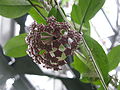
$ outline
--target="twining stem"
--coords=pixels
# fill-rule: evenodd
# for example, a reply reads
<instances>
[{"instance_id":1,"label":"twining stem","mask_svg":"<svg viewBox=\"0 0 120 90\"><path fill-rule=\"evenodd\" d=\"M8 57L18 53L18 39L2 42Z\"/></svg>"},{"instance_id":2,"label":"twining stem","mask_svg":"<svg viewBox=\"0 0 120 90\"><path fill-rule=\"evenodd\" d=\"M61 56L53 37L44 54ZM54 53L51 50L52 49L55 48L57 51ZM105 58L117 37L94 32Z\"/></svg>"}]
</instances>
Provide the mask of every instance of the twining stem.
<instances>
[{"instance_id":1,"label":"twining stem","mask_svg":"<svg viewBox=\"0 0 120 90\"><path fill-rule=\"evenodd\" d=\"M105 82L100 70L99 67L98 67L96 62L92 54L92 53L87 44L83 37L82 36L82 40L85 47L87 51L90 58L90 60L91 60L96 72L98 75L103 86L105 90L108 90Z\"/></svg>"},{"instance_id":2,"label":"twining stem","mask_svg":"<svg viewBox=\"0 0 120 90\"><path fill-rule=\"evenodd\" d=\"M86 48L88 54L90 58L90 60L91 60L96 72L99 77L102 84L105 90L109 90L108 89L103 77L99 68L97 65L97 64L92 54L92 53L87 44L83 37L82 38L83 43ZM91 0L89 0L89 3L84 15L82 20L81 23L79 31L81 34L82 30L82 27L85 21L86 16L90 5L91 5Z\"/></svg>"},{"instance_id":3,"label":"twining stem","mask_svg":"<svg viewBox=\"0 0 120 90\"><path fill-rule=\"evenodd\" d=\"M33 8L34 6L34 8L38 13L38 14L44 18L46 21L47 19L46 18L39 10L31 1L32 0L28 0L28 1L31 5Z\"/></svg>"},{"instance_id":4,"label":"twining stem","mask_svg":"<svg viewBox=\"0 0 120 90\"><path fill-rule=\"evenodd\" d=\"M94 67L96 72L100 79L103 86L105 90L109 90L107 88L107 85L106 85L100 70L99 67L98 67L96 62L92 54L92 53L87 44L83 37L82 36L82 40L84 45L85 46L88 53L88 55L89 55ZM84 21L90 5L91 4L91 0L90 0L89 4L87 8L84 16L81 22L81 25L79 31L81 34L83 23L84 25ZM68 22L61 9L56 0L54 0L56 5L57 5L59 11L65 21ZM72 28L74 29L73 26Z\"/></svg>"}]
</instances>

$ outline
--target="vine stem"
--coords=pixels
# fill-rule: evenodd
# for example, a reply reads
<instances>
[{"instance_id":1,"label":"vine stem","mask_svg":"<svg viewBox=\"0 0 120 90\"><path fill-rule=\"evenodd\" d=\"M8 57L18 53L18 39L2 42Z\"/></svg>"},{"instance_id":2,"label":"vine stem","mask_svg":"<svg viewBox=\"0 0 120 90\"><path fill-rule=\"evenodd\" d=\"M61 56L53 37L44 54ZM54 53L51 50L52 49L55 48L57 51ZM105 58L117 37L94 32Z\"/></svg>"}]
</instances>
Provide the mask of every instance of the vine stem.
<instances>
[{"instance_id":1,"label":"vine stem","mask_svg":"<svg viewBox=\"0 0 120 90\"><path fill-rule=\"evenodd\" d=\"M108 90L107 86L104 80L100 70L99 67L98 67L96 62L92 54L92 53L87 44L83 37L82 36L82 40L85 47L87 51L90 58L90 60L91 60L96 72L99 77L102 84L105 90Z\"/></svg>"},{"instance_id":2,"label":"vine stem","mask_svg":"<svg viewBox=\"0 0 120 90\"><path fill-rule=\"evenodd\" d=\"M91 51L88 46L84 38L83 37L82 35L82 40L84 45L86 48L88 55L89 55L93 65L98 76L99 77L102 84L105 90L108 90L107 85L106 85L100 70L99 67L98 67L96 62L93 56ZM89 8L90 3L91 5L91 0L90 1L88 7L86 10L85 14L81 22L81 27L80 25L79 33L81 33L83 24L84 24L84 22L87 12ZM54 1L57 6L60 13L65 21L68 22L65 16L64 15L64 14L61 9L59 5L56 0L54 0ZM73 27L72 28L75 30ZM71 26L72 26L72 25L71 24Z\"/></svg>"},{"instance_id":3,"label":"vine stem","mask_svg":"<svg viewBox=\"0 0 120 90\"><path fill-rule=\"evenodd\" d=\"M28 0L28 1L31 5L33 8L34 6L34 8L38 13L38 14L46 20L48 20L46 18L39 10L36 6L37 5L35 5L30 1L32 0Z\"/></svg>"}]
</instances>

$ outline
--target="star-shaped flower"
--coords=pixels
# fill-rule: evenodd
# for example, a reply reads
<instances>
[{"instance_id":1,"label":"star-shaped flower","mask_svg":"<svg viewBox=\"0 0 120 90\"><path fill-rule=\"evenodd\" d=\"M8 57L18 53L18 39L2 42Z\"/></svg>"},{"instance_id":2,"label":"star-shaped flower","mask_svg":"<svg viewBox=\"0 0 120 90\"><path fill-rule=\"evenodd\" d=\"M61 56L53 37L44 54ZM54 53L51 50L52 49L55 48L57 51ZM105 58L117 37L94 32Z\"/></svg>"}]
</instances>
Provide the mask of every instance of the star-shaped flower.
<instances>
[{"instance_id":1,"label":"star-shaped flower","mask_svg":"<svg viewBox=\"0 0 120 90\"><path fill-rule=\"evenodd\" d=\"M39 24L38 25L35 21L29 28L29 32L25 40L28 45L27 54L36 62L40 64L42 63L43 65L43 67L56 70L61 70L60 66L61 66L67 63L66 62L65 60L68 55L72 55L75 50L76 50L78 45L80 42L81 38L81 34L74 30L72 30L67 22L57 22L54 16L47 18L47 25Z\"/></svg>"}]
</instances>

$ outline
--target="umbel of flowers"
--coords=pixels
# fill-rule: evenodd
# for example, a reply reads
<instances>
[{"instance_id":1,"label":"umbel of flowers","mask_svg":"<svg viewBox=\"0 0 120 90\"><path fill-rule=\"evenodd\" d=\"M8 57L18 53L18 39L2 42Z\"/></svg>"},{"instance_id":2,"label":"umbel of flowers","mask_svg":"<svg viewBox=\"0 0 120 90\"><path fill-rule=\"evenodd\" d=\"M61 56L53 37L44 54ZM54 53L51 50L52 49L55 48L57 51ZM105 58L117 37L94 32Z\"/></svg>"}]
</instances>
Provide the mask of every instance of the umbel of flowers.
<instances>
[{"instance_id":1,"label":"umbel of flowers","mask_svg":"<svg viewBox=\"0 0 120 90\"><path fill-rule=\"evenodd\" d=\"M39 24L38 25L35 21L29 28L29 32L26 38L25 37L26 42L28 45L27 53L35 62L43 65L43 67L50 69L57 70L61 70L61 66L65 64L66 64L66 62L65 60L67 56L72 55L75 50L76 50L79 43L81 39L81 34L75 31L76 30L71 30L71 29L68 23L66 22L57 22L54 16L47 18L47 25Z\"/></svg>"}]
</instances>

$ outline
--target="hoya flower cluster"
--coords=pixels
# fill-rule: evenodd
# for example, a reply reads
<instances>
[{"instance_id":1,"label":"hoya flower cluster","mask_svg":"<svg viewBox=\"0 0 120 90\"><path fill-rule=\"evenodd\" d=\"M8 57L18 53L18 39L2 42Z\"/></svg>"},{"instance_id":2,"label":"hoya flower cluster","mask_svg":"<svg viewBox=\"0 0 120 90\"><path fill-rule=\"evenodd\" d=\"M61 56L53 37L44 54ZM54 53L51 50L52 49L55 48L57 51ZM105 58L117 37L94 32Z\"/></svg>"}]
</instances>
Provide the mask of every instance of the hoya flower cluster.
<instances>
[{"instance_id":1,"label":"hoya flower cluster","mask_svg":"<svg viewBox=\"0 0 120 90\"><path fill-rule=\"evenodd\" d=\"M29 32L26 38L26 42L28 45L27 54L36 62L40 64L43 64L43 67L55 70L60 70L62 65L66 64L66 62L65 60L67 56L72 54L77 48L77 46L79 43L81 39L81 35L77 32L73 30L71 30L69 24L65 22L57 22L55 18L52 16L47 19L47 25L39 24L38 25L35 21L29 28Z\"/></svg>"}]
</instances>

